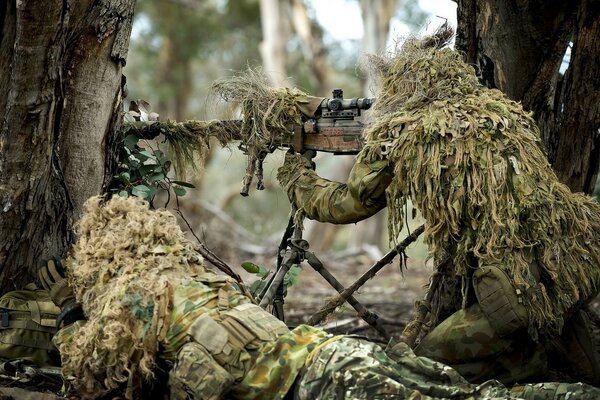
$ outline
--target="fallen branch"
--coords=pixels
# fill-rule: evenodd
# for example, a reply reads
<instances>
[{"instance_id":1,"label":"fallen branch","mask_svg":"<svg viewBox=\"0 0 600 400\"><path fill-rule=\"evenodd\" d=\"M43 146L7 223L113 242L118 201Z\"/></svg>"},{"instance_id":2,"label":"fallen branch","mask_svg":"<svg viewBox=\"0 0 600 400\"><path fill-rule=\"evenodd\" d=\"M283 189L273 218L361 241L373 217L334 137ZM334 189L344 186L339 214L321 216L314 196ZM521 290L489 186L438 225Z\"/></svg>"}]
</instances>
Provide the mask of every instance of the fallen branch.
<instances>
[{"instance_id":1,"label":"fallen branch","mask_svg":"<svg viewBox=\"0 0 600 400\"><path fill-rule=\"evenodd\" d=\"M395 326L404 328L406 326L407 322L402 320L392 320L385 318L381 318L380 317L379 322L383 325ZM345 334L355 334L372 328L372 326L368 325L362 325L355 327L346 331Z\"/></svg>"},{"instance_id":2,"label":"fallen branch","mask_svg":"<svg viewBox=\"0 0 600 400\"><path fill-rule=\"evenodd\" d=\"M424 231L424 225L421 225L416 229L399 244L387 253L353 284L339 294L328 301L321 309L311 316L307 323L310 325L315 325L319 323L328 315L345 302L357 290L369 280L375 276L382 268L392 262L396 255L405 251L405 249L417 239Z\"/></svg>"},{"instance_id":3,"label":"fallen branch","mask_svg":"<svg viewBox=\"0 0 600 400\"><path fill-rule=\"evenodd\" d=\"M190 232L195 238L200 245L195 249L204 257L204 259L223 272L233 278L239 283L243 284L241 277L230 268L225 262L212 252L196 234L191 226L181 211L177 201L177 207L175 210L185 223L187 226Z\"/></svg>"}]
</instances>

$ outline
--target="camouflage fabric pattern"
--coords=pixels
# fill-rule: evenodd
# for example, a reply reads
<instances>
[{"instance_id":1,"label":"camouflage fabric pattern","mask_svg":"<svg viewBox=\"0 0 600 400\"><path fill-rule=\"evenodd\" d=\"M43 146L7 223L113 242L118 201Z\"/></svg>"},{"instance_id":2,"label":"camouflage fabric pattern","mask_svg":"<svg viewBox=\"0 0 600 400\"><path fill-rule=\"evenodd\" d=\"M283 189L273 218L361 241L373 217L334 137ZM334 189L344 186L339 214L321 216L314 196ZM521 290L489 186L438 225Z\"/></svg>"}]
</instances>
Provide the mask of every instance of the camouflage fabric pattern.
<instances>
[{"instance_id":1,"label":"camouflage fabric pattern","mask_svg":"<svg viewBox=\"0 0 600 400\"><path fill-rule=\"evenodd\" d=\"M194 321L203 314L207 314L217 321L221 320L221 314L239 305L252 302L249 298L241 293L237 284L234 280L226 276L212 273L207 273L181 283L174 288L171 305L172 309L170 316L169 327L163 344L164 350L161 356L168 360L173 360L181 347L189 341L189 330Z\"/></svg>"},{"instance_id":2,"label":"camouflage fabric pattern","mask_svg":"<svg viewBox=\"0 0 600 400\"><path fill-rule=\"evenodd\" d=\"M173 293L171 325L163 345L167 351L160 354L171 368L169 378L172 399L202 398L207 399L234 398L251 400L258 399L283 399L292 389L296 400L308 399L437 398L485 399L500 398L504 399L521 398L533 399L600 398L600 390L586 385L552 383L518 386L511 393L499 381L489 380L479 385L470 384L454 368L426 357L418 356L404 343L396 344L388 354L376 344L357 338L330 335L320 329L303 325L268 342L249 345L238 351L235 360L228 359L226 354L222 356L211 354L204 345L191 340L189 333L196 320L208 315L218 322L236 305L249 304L249 299L239 292L229 278L209 274L200 281L196 278L176 287ZM470 351L473 358L481 357L486 351L485 344L498 340L502 343L490 349L501 352L504 339L497 339L489 326L481 323L482 314L475 308L457 321L463 321L465 330L471 324L483 326L482 332L467 332L470 338L482 337L480 351L474 352L475 346L466 339L462 350ZM60 330L53 340L58 343L70 340L85 322L79 321ZM265 317L274 318L265 311Z\"/></svg>"},{"instance_id":3,"label":"camouflage fabric pattern","mask_svg":"<svg viewBox=\"0 0 600 400\"><path fill-rule=\"evenodd\" d=\"M347 184L342 184L319 177L303 157L297 154L287 154L285 163L278 171L278 180L287 193L293 204L309 218L324 222L339 224L355 223L373 215L386 206L386 199L385 190L392 179L392 170L384 160L375 161L370 163L355 163L350 173Z\"/></svg>"},{"instance_id":4,"label":"camouflage fabric pattern","mask_svg":"<svg viewBox=\"0 0 600 400\"><path fill-rule=\"evenodd\" d=\"M295 393L295 400L324 399L343 399L348 400L373 399L513 399L508 389L496 381L488 381L480 385L471 385L453 369L445 365L423 357L417 357L408 346L402 343L396 346L389 356L380 346L362 339L346 337L325 345L312 360L298 383Z\"/></svg>"},{"instance_id":5,"label":"camouflage fabric pattern","mask_svg":"<svg viewBox=\"0 0 600 400\"><path fill-rule=\"evenodd\" d=\"M234 307L251 303L250 299L241 292L235 281L228 277L208 272L205 274L182 280L174 287L170 304L171 310L166 336L160 341L163 349L159 354L170 368L171 397L179 399L194 398L219 398L218 382L232 381L226 390L231 390L229 397L246 399L282 399L293 384L308 355L317 345L332 336L323 331L307 326L300 326L293 331L267 342L255 340L242 349L230 345L229 350L215 354L208 352L209 344L193 342L191 332L194 323L204 315L208 315L216 321L220 321L229 314ZM73 339L86 321L79 321L60 330L53 339L57 347ZM263 310L259 320L276 319L271 315ZM216 374L210 374L208 370L214 370Z\"/></svg>"},{"instance_id":6,"label":"camouflage fabric pattern","mask_svg":"<svg viewBox=\"0 0 600 400\"><path fill-rule=\"evenodd\" d=\"M482 382L489 379L496 379L508 385L536 375L541 376L547 371L547 361L543 346L533 341L524 329L503 337L498 336L477 304L456 312L432 330L414 350L417 355L431 358L448 365L457 370L463 377L472 382Z\"/></svg>"},{"instance_id":7,"label":"camouflage fabric pattern","mask_svg":"<svg viewBox=\"0 0 600 400\"><path fill-rule=\"evenodd\" d=\"M520 386L516 386L511 389L511 393L515 396L528 400L594 400L600 398L600 390L595 387L581 383L540 383L538 384L531 384Z\"/></svg>"},{"instance_id":8,"label":"camouflage fabric pattern","mask_svg":"<svg viewBox=\"0 0 600 400\"><path fill-rule=\"evenodd\" d=\"M169 374L170 400L185 400L189 398L200 398L204 400L218 400L229 388L233 382L233 378L231 374L217 362L203 346L195 342L189 342L182 347L178 355L178 359Z\"/></svg>"},{"instance_id":9,"label":"camouflage fabric pattern","mask_svg":"<svg viewBox=\"0 0 600 400\"><path fill-rule=\"evenodd\" d=\"M283 399L292 386L310 354L322 343L327 340L331 340L333 336L320 329L305 325L300 325L287 334L281 336L275 341L265 344L252 353L256 358L255 364L242 381L234 387L230 394L234 398L247 400L270 399L276 400Z\"/></svg>"}]
</instances>

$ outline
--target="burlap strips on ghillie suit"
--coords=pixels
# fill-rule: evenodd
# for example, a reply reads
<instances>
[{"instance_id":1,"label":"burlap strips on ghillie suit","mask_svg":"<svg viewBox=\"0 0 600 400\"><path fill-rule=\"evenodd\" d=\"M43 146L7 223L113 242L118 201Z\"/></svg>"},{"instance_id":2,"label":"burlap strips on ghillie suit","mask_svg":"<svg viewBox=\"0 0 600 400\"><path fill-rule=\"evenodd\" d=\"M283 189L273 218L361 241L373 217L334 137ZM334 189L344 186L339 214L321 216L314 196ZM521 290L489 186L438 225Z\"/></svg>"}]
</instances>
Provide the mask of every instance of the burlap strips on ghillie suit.
<instances>
[{"instance_id":1,"label":"burlap strips on ghillie suit","mask_svg":"<svg viewBox=\"0 0 600 400\"><path fill-rule=\"evenodd\" d=\"M293 125L302 124L307 118L312 117L322 99L311 96L295 88L275 88L271 86L265 73L260 69L249 69L244 72L214 83L211 89L215 102L222 101L227 102L234 112L239 114L239 120L219 121L220 120L178 122L168 121L155 124L168 142L175 160L176 169L182 173L187 165L195 165L194 156L198 155L202 162L208 152L211 138L214 138L223 146L240 141L239 148L249 157L245 180L249 184L254 176L258 177L259 183L262 179L262 161L266 155L274 151L283 136L290 132ZM130 124L125 129L139 129L135 124Z\"/></svg>"},{"instance_id":2,"label":"burlap strips on ghillie suit","mask_svg":"<svg viewBox=\"0 0 600 400\"><path fill-rule=\"evenodd\" d=\"M204 271L202 258L193 248L193 244L187 240L176 222L174 215L165 210L151 211L146 202L135 198L125 199L116 196L104 205L99 198L91 198L86 204L87 212L79 224L79 239L68 261L69 280L89 321L77 329L75 336L59 348L63 362L63 375L74 379L81 394L96 397L117 387L125 381L131 389L135 379L152 378L159 341L164 338L167 329L168 307L172 286L179 276L193 276Z\"/></svg>"},{"instance_id":3,"label":"burlap strips on ghillie suit","mask_svg":"<svg viewBox=\"0 0 600 400\"><path fill-rule=\"evenodd\" d=\"M529 313L529 330L534 338L540 333L555 333L560 331L569 310L597 293L600 276L600 244L597 239L600 228L600 207L587 196L573 193L556 178L541 147L538 128L530 114L524 111L520 104L507 99L500 91L487 89L479 83L473 68L463 62L458 52L433 46L417 40L407 40L395 55L388 57L372 57L370 62L381 79L381 86L373 112L373 122L366 132L366 144L358 159L367 162L386 159L394 166L395 176L387 191L390 238L396 238L403 225L404 208L408 199L420 210L427 222L427 242L434 256L441 258L447 252L453 257L456 275L468 277L475 258L480 266L498 266L507 273ZM437 36L442 43L450 37L442 30Z\"/></svg>"}]
</instances>

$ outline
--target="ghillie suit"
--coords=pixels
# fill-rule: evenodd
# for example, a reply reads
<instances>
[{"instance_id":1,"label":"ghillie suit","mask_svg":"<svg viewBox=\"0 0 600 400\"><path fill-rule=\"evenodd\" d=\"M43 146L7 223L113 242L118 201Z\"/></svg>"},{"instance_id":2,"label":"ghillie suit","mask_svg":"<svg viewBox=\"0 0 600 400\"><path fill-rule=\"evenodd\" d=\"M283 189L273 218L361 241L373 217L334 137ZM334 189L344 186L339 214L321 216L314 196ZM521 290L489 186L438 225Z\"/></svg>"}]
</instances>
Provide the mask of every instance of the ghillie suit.
<instances>
[{"instance_id":1,"label":"ghillie suit","mask_svg":"<svg viewBox=\"0 0 600 400\"><path fill-rule=\"evenodd\" d=\"M509 389L494 380L473 386L451 368L427 358L415 356L411 349L401 344L388 354L375 344L356 338L330 335L321 330L302 325L291 331L280 321L252 303L239 286L229 277L216 275L204 269L201 260L176 224L174 216L165 211L151 211L143 201L116 197L103 205L99 198L90 199L79 229L80 237L69 261L69 279L88 319L63 327L54 338L63 360L63 374L83 398L115 397L140 398L144 384L160 386L158 373L163 369L161 378L168 381L168 394L170 399L282 399L288 394L299 400L322 398L368 399L376 397L415 398L424 395L428 398L469 399L515 398ZM526 385L514 389L520 398L552 399L561 394L592 396L600 395L597 389L583 385L553 383L542 386Z\"/></svg>"},{"instance_id":2,"label":"ghillie suit","mask_svg":"<svg viewBox=\"0 0 600 400\"><path fill-rule=\"evenodd\" d=\"M479 83L473 69L462 61L460 54L448 49L423 48L420 42L408 41L394 58L377 63L382 81L374 111L376 121L367 132L366 145L358 160L368 162L385 159L394 167L394 178L387 189L390 237L396 238L403 225L403 211L409 198L427 220L426 241L434 255L450 250L457 275L467 277L475 259L479 266L496 266L507 273L528 313L530 334L558 334L570 310L597 294L600 282L600 206L584 195L573 193L557 179L548 162L540 143L539 130L530 114L523 111L521 105L507 99L500 91L487 89Z\"/></svg>"},{"instance_id":3,"label":"ghillie suit","mask_svg":"<svg viewBox=\"0 0 600 400\"><path fill-rule=\"evenodd\" d=\"M88 321L77 327L76 333L60 344L64 375L73 378L82 394L100 396L128 381L130 389L139 384L136 379L152 377L155 367L159 341L164 339L172 293L178 282L177 276L194 276L205 272L201 257L194 250L192 245L184 236L171 213L164 211L150 212L143 200L127 200L116 198L104 205L100 198L93 198L86 203L86 215L80 220L78 232L79 239L68 262L70 283L75 292L77 301L81 304Z\"/></svg>"},{"instance_id":4,"label":"ghillie suit","mask_svg":"<svg viewBox=\"0 0 600 400\"><path fill-rule=\"evenodd\" d=\"M321 179L306 167L300 157L289 156L277 176L292 200L310 218L337 223L354 222L372 215L387 204L389 237L395 240L402 228L404 211L409 199L426 220L426 240L434 259L451 258L452 270L443 272L458 278L463 308L476 304L468 318L485 318L490 342L525 329L533 340L552 338L560 333L566 320L598 293L600 282L600 206L583 194L574 194L556 178L541 147L538 129L530 115L518 103L508 100L499 90L490 90L479 83L473 68L463 62L459 53L449 49L440 49L450 36L445 28L428 40L409 39L392 57L373 57L369 60L382 81L370 124L366 132L365 145L351 173L347 186ZM438 350L458 353L444 360L452 365L461 363L460 356L476 357L466 345L461 354L457 347ZM536 371L531 365L522 362L518 373L506 380L520 379ZM452 330L459 323L455 320L445 328ZM428 347L440 347L440 342L427 342ZM424 354L434 358L440 353L430 352ZM438 297L438 303L453 301ZM536 348L535 342L524 345Z\"/></svg>"}]
</instances>

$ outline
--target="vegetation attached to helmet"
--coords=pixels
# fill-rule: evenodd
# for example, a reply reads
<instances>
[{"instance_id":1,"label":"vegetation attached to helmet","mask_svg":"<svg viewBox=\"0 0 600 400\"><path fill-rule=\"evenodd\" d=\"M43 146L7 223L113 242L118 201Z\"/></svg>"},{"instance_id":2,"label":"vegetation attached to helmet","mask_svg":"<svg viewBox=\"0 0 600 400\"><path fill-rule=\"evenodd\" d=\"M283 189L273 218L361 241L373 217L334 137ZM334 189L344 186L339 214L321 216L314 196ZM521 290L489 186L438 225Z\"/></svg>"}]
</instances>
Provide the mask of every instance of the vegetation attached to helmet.
<instances>
[{"instance_id":1,"label":"vegetation attached to helmet","mask_svg":"<svg viewBox=\"0 0 600 400\"><path fill-rule=\"evenodd\" d=\"M366 161L388 159L395 169L395 177L387 192L390 210L388 224L391 239L396 238L403 224L403 210L408 198L427 220L427 240L433 255L449 252L454 257L455 273L467 277L474 258L481 265L498 266L507 273L529 312L530 334L559 332L570 309L597 293L600 280L600 245L597 234L600 229L600 207L587 196L573 193L556 178L540 145L538 129L530 115L519 104L509 100L499 90L490 90L479 84L473 68L462 61L460 54L449 49L436 49L416 40L408 40L397 53L389 58L381 57L372 59L382 84L374 110L374 121L367 130L366 145L358 158Z\"/></svg>"},{"instance_id":2,"label":"vegetation attached to helmet","mask_svg":"<svg viewBox=\"0 0 600 400\"><path fill-rule=\"evenodd\" d=\"M99 197L88 200L85 214L79 225L79 238L67 263L70 283L88 319L77 331L72 340L62 344L60 348L64 375L73 378L78 390L85 396L98 397L126 383L130 388L140 377L147 378L152 377L159 341L165 336L169 314L168 305L173 285L179 277L196 275L205 271L201 257L185 237L172 214L166 210L152 211L145 201L135 197L125 198L115 196L104 205Z\"/></svg>"}]
</instances>

